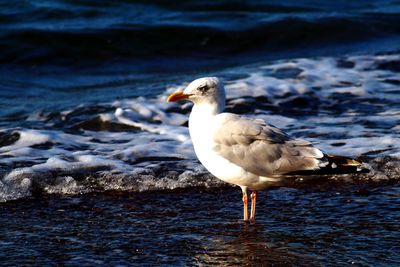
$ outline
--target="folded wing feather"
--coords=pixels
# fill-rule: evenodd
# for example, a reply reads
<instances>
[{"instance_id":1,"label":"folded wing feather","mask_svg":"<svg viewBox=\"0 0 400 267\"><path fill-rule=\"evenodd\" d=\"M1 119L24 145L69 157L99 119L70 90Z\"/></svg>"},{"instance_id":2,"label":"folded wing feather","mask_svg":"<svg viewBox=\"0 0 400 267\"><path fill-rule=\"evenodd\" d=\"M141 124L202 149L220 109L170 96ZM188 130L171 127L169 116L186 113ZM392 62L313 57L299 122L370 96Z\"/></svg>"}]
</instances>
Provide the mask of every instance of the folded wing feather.
<instances>
[{"instance_id":1,"label":"folded wing feather","mask_svg":"<svg viewBox=\"0 0 400 267\"><path fill-rule=\"evenodd\" d=\"M298 139L292 139L281 130L259 119L253 119L229 113L223 113L218 115L218 126L214 133L215 151L223 157L233 163L254 174L261 176L273 176L297 171L318 169L324 157L323 153L307 141Z\"/></svg>"}]
</instances>

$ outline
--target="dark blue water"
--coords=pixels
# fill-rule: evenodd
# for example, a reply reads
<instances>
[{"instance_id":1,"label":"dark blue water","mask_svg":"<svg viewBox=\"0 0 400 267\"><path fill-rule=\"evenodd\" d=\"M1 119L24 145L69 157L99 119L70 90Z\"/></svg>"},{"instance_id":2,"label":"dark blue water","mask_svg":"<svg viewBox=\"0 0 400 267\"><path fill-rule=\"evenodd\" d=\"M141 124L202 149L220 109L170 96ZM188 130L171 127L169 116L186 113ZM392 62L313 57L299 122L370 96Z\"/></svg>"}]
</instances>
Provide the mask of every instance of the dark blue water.
<instances>
[{"instance_id":1,"label":"dark blue water","mask_svg":"<svg viewBox=\"0 0 400 267\"><path fill-rule=\"evenodd\" d=\"M0 207L0 221L3 229L7 229L0 240L0 260L4 263L12 263L18 265L82 265L86 266L101 265L171 265L175 266L200 265L217 265L330 266L344 265L369 266L396 266L400 263L399 226L400 215L398 211L400 190L398 185L332 187L326 186L297 189L281 189L259 193L259 222L249 225L239 220L242 211L240 190L226 187L212 190L192 190L130 194L107 193L73 197L46 197L8 203ZM384 199L392 201L390 207Z\"/></svg>"},{"instance_id":2,"label":"dark blue water","mask_svg":"<svg viewBox=\"0 0 400 267\"><path fill-rule=\"evenodd\" d=\"M400 2L396 0L337 1L162 1L28 0L24 1L1 1L0 9L0 265L7 265L188 265L365 266L400 266L399 158L400 154ZM256 224L241 223L241 190L224 185L205 171L194 156L185 126L189 107L165 105L165 95L195 78L215 74L223 79L228 88L228 108L233 112L263 116L295 136L309 139L328 151L359 158L369 164L372 172L359 176L348 175L323 177L313 182L294 183L291 187L261 192ZM176 140L177 134L187 141Z\"/></svg>"},{"instance_id":3,"label":"dark blue water","mask_svg":"<svg viewBox=\"0 0 400 267\"><path fill-rule=\"evenodd\" d=\"M54 109L74 106L78 102L100 102L111 99L131 97L141 94L156 95L164 89L166 84L174 83L206 73L212 73L222 68L275 59L310 56L391 51L398 49L400 30L400 9L398 1L365 1L354 3L350 1L267 1L61 1L3 1L0 5L0 93L1 121L9 121L26 117L34 109Z\"/></svg>"}]
</instances>

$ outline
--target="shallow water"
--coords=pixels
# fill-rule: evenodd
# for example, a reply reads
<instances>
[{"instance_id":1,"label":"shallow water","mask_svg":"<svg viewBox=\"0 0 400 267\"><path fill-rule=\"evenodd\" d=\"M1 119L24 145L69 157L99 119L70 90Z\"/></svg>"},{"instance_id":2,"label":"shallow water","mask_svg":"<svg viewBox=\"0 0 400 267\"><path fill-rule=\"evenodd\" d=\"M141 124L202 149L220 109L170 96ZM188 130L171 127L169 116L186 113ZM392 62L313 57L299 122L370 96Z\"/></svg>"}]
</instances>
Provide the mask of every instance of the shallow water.
<instances>
[{"instance_id":1,"label":"shallow water","mask_svg":"<svg viewBox=\"0 0 400 267\"><path fill-rule=\"evenodd\" d=\"M8 229L1 239L0 259L3 264L18 264L105 265L130 264L153 265L252 265L256 264L271 265L322 266L330 265L391 266L400 264L399 227L400 213L398 212L400 189L398 182L394 184L374 184L305 186L301 188L283 188L259 193L256 224L247 224L240 221L242 209L240 189L228 187L216 189L192 189L138 193L123 193L113 192L72 197L61 197L47 196L10 202L0 206L0 221L3 229Z\"/></svg>"}]
</instances>

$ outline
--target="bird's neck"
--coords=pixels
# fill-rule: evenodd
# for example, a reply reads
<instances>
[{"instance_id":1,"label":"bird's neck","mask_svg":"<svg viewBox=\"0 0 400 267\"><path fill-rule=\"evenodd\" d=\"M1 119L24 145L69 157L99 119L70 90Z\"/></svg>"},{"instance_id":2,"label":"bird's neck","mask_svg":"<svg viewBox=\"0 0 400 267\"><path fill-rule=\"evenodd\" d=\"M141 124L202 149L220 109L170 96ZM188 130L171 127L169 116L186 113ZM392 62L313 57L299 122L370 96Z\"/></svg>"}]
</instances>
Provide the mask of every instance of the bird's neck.
<instances>
[{"instance_id":1,"label":"bird's neck","mask_svg":"<svg viewBox=\"0 0 400 267\"><path fill-rule=\"evenodd\" d=\"M195 152L200 161L204 163L207 156L207 148L212 146L213 134L213 127L216 116L220 113L220 111L217 105L211 105L201 103L203 104L195 104L192 109L189 119L189 130L190 134L193 144Z\"/></svg>"},{"instance_id":2,"label":"bird's neck","mask_svg":"<svg viewBox=\"0 0 400 267\"><path fill-rule=\"evenodd\" d=\"M195 104L192 109L189 119L189 129L191 137L195 144L197 140L204 139L208 139L211 135L210 126L213 122L216 115L220 113L221 111L218 105L214 105L207 103L201 103L199 104Z\"/></svg>"},{"instance_id":3,"label":"bird's neck","mask_svg":"<svg viewBox=\"0 0 400 267\"><path fill-rule=\"evenodd\" d=\"M198 103L200 104L196 104L193 106L191 114L195 114L196 116L207 117L211 117L216 115L222 112L223 111L223 107L220 105L216 103Z\"/></svg>"}]
</instances>

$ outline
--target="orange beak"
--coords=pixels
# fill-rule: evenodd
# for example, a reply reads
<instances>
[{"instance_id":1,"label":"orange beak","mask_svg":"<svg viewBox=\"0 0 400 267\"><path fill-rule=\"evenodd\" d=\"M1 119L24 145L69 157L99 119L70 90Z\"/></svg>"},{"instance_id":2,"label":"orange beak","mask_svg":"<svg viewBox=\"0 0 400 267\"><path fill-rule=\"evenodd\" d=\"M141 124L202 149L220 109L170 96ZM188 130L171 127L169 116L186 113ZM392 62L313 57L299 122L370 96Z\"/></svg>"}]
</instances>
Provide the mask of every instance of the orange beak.
<instances>
[{"instance_id":1,"label":"orange beak","mask_svg":"<svg viewBox=\"0 0 400 267\"><path fill-rule=\"evenodd\" d=\"M172 93L172 94L168 96L167 102L175 102L181 100L187 99L192 95L190 94L185 94L181 91L177 91L179 92Z\"/></svg>"}]
</instances>

